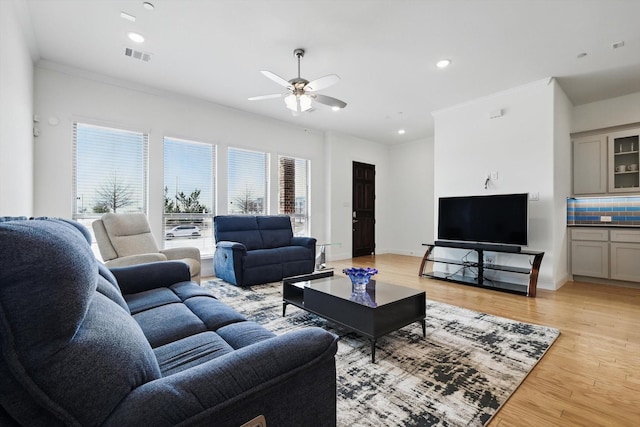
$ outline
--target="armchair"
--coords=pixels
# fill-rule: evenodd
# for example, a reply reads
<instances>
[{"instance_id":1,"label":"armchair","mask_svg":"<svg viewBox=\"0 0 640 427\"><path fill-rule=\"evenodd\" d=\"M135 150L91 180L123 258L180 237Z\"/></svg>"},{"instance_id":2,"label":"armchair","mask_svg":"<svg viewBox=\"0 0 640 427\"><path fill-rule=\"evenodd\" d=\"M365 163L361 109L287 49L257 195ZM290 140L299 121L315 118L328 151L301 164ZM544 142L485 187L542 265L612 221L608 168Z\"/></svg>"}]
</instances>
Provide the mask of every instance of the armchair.
<instances>
[{"instance_id":1,"label":"armchair","mask_svg":"<svg viewBox=\"0 0 640 427\"><path fill-rule=\"evenodd\" d=\"M185 262L189 267L191 275L191 280L200 283L201 261L199 249L194 247L172 248L160 250L152 233L146 216L142 213L128 213L124 214L106 213L98 220L94 221L92 225L100 253L107 267L111 268L171 260Z\"/></svg>"}]
</instances>

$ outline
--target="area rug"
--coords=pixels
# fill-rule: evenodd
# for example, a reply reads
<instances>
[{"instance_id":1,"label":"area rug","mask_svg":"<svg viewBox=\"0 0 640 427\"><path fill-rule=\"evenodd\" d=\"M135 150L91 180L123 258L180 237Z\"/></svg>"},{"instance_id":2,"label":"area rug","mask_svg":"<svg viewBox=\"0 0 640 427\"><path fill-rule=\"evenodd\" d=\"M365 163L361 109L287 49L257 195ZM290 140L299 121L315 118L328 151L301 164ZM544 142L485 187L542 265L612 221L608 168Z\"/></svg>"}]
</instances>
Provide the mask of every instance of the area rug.
<instances>
[{"instance_id":1,"label":"area rug","mask_svg":"<svg viewBox=\"0 0 640 427\"><path fill-rule=\"evenodd\" d=\"M213 280L204 284L216 297L277 334L304 327L317 326L327 329L340 337L336 358L338 426L482 426L487 424L545 353L559 335L559 330L547 327L523 323L428 300L426 304L426 338L423 338L420 324L416 322L378 340L376 346L376 364L370 362L370 341L335 324L291 305L287 305L287 314L282 318L282 285L277 283L240 288L219 280Z\"/></svg>"}]
</instances>

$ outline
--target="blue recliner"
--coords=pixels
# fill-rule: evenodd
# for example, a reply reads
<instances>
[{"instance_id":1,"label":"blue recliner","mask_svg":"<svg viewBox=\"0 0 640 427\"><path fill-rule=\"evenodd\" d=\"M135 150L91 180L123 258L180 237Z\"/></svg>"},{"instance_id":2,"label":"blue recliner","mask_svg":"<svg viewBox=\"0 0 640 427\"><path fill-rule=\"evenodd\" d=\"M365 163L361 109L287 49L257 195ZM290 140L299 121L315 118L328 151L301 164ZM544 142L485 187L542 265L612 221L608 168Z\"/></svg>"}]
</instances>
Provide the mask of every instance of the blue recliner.
<instances>
[{"instance_id":1,"label":"blue recliner","mask_svg":"<svg viewBox=\"0 0 640 427\"><path fill-rule=\"evenodd\" d=\"M214 217L214 231L216 242L216 250L214 256L214 266L216 277L238 286L246 286L278 281L288 277L312 273L315 266L316 239L309 237L293 237L290 217L285 215L260 216L228 215Z\"/></svg>"}]
</instances>

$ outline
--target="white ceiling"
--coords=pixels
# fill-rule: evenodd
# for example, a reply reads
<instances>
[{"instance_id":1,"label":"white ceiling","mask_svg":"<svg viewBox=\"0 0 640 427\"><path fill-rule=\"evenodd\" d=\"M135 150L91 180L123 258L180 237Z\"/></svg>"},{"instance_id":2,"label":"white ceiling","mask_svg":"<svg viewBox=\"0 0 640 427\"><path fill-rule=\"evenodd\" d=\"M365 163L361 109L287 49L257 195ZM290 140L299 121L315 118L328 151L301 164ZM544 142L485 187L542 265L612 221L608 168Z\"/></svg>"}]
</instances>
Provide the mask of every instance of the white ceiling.
<instances>
[{"instance_id":1,"label":"white ceiling","mask_svg":"<svg viewBox=\"0 0 640 427\"><path fill-rule=\"evenodd\" d=\"M151 0L156 9L147 11L140 0L16 0L34 44L34 57L156 88L201 98L219 104L314 129L335 131L383 143L396 143L434 135L432 112L546 77L556 77L575 105L640 91L640 0ZM331 73L339 74L341 82L319 93L342 99L349 105L338 113L320 105L313 111L294 118L281 99L248 102L247 97L280 92L282 88L258 72L267 69L287 79L297 76L297 64L292 51L299 46L307 51L301 66L302 77L311 80ZM146 63L124 56L126 46L152 54L152 60ZM127 31L137 31L147 38L139 46L128 40ZM434 65L442 58L452 59L452 64L442 71ZM120 17L121 10L137 17L135 24ZM624 41L623 48L612 49L613 42ZM399 128L407 129L405 136L396 134ZM583 51L588 56L576 58Z\"/></svg>"}]
</instances>

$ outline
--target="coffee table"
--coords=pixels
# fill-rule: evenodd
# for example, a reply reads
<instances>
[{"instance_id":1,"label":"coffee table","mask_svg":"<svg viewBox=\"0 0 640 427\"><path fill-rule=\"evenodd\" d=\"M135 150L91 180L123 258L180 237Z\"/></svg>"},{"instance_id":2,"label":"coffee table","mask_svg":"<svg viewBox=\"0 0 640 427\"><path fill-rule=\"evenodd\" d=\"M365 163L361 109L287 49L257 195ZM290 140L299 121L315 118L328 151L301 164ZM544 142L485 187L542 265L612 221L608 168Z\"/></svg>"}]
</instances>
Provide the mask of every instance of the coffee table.
<instances>
[{"instance_id":1,"label":"coffee table","mask_svg":"<svg viewBox=\"0 0 640 427\"><path fill-rule=\"evenodd\" d=\"M286 314L286 306L290 304L339 324L369 339L371 343L371 361L375 364L375 346L377 339L414 322L419 322L422 327L423 337L426 336L425 318L426 302L426 292L373 280L367 286L365 293L353 293L350 279L340 276L336 276L311 280L301 280L297 278L288 278L283 280L283 318Z\"/></svg>"}]
</instances>

